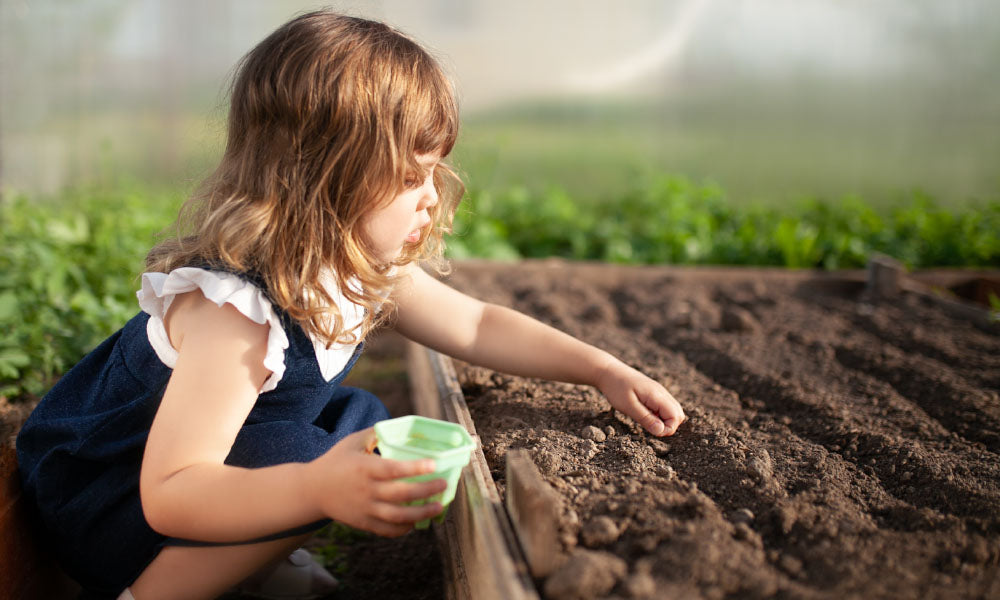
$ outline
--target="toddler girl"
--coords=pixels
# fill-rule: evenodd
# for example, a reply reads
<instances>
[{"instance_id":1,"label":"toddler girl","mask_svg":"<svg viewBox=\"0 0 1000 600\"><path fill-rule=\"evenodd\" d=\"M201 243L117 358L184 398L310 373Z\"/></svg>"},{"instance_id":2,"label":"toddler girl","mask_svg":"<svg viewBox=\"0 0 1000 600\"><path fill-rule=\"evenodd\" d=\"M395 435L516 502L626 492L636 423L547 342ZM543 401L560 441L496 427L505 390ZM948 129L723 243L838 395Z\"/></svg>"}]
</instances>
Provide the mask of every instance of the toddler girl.
<instances>
[{"instance_id":1,"label":"toddler girl","mask_svg":"<svg viewBox=\"0 0 1000 600\"><path fill-rule=\"evenodd\" d=\"M331 590L335 580L295 548L330 518L383 536L398 536L442 510L440 504L407 505L444 490L443 480L411 484L400 479L434 471L431 461L392 461L373 454L373 423L388 417L385 407L370 393L340 385L361 351L365 334L385 323L411 339L463 360L509 373L598 386L612 404L656 435L672 435L685 416L665 388L604 352L509 309L477 301L446 286L416 266L419 260L437 259L464 187L443 161L456 142L458 119L454 90L436 62L416 43L384 24L320 11L292 19L243 58L232 88L227 143L221 164L183 208L176 236L150 250L138 297L141 312L64 376L32 413L17 441L25 492L37 505L52 546L64 567L91 597L210 599L249 579L262 596L270 590L312 598Z\"/></svg>"}]
</instances>

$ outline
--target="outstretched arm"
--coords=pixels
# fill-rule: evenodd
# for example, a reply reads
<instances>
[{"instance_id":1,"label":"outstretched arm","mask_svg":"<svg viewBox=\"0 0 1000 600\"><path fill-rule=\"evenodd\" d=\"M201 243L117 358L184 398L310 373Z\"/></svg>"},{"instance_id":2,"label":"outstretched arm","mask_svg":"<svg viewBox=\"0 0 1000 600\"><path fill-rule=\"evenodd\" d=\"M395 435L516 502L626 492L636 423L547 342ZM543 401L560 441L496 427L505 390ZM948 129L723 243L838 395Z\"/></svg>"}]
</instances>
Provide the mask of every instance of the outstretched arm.
<instances>
[{"instance_id":1,"label":"outstretched arm","mask_svg":"<svg viewBox=\"0 0 1000 600\"><path fill-rule=\"evenodd\" d=\"M459 292L432 277L415 265L410 265L408 280L393 294L399 311L395 328L406 337L464 361L515 375L591 385L598 388L614 407L633 418L654 435L672 435L685 418L679 403L659 384L606 352L509 308L482 302Z\"/></svg>"}]
</instances>

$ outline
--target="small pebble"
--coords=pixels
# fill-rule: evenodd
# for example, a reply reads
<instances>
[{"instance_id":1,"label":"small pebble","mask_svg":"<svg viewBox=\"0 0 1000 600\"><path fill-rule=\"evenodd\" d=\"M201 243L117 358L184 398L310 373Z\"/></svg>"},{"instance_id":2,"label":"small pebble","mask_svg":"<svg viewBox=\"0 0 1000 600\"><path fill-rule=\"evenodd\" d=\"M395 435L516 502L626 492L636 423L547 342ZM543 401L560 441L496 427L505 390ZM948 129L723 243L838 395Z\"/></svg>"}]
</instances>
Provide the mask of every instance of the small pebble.
<instances>
[{"instance_id":1,"label":"small pebble","mask_svg":"<svg viewBox=\"0 0 1000 600\"><path fill-rule=\"evenodd\" d=\"M991 554L989 546L985 539L976 535L966 549L963 557L968 562L972 564L984 564L989 561Z\"/></svg>"},{"instance_id":2,"label":"small pebble","mask_svg":"<svg viewBox=\"0 0 1000 600\"><path fill-rule=\"evenodd\" d=\"M625 580L623 584L624 590L629 597L637 598L652 597L656 592L656 585L655 581L651 575L647 573L636 573Z\"/></svg>"},{"instance_id":3,"label":"small pebble","mask_svg":"<svg viewBox=\"0 0 1000 600\"><path fill-rule=\"evenodd\" d=\"M803 568L803 564L801 560L788 554L785 554L780 557L779 566L786 572L793 576L797 576L801 574Z\"/></svg>"},{"instance_id":4,"label":"small pebble","mask_svg":"<svg viewBox=\"0 0 1000 600\"><path fill-rule=\"evenodd\" d=\"M605 432L592 425L584 427L581 434L582 439L591 440L598 442L602 442L606 440L606 436Z\"/></svg>"},{"instance_id":5,"label":"small pebble","mask_svg":"<svg viewBox=\"0 0 1000 600\"><path fill-rule=\"evenodd\" d=\"M656 467L656 472L661 476L669 479L674 477L675 473L674 469L669 465L660 465Z\"/></svg>"},{"instance_id":6,"label":"small pebble","mask_svg":"<svg viewBox=\"0 0 1000 600\"><path fill-rule=\"evenodd\" d=\"M603 428L604 433L605 433L608 438L613 437L616 433L615 428L609 425Z\"/></svg>"},{"instance_id":7,"label":"small pebble","mask_svg":"<svg viewBox=\"0 0 1000 600\"><path fill-rule=\"evenodd\" d=\"M751 313L744 309L737 307L729 307L724 309L721 315L720 324L723 330L734 332L744 332L755 331L760 328L759 324Z\"/></svg>"},{"instance_id":8,"label":"small pebble","mask_svg":"<svg viewBox=\"0 0 1000 600\"><path fill-rule=\"evenodd\" d=\"M627 566L624 560L606 552L598 552L578 549L573 552L568 559L558 570L548 577L544 585L545 596L557 600L599 597L607 595L615 585L627 572Z\"/></svg>"},{"instance_id":9,"label":"small pebble","mask_svg":"<svg viewBox=\"0 0 1000 600\"><path fill-rule=\"evenodd\" d=\"M746 540L752 538L752 531L749 526L745 523L738 523L734 529L734 538L741 540Z\"/></svg>"},{"instance_id":10,"label":"small pebble","mask_svg":"<svg viewBox=\"0 0 1000 600\"><path fill-rule=\"evenodd\" d=\"M615 522L610 517L604 516L598 516L585 524L581 531L581 537L585 545L592 548L612 543L617 540L621 532Z\"/></svg>"},{"instance_id":11,"label":"small pebble","mask_svg":"<svg viewBox=\"0 0 1000 600\"><path fill-rule=\"evenodd\" d=\"M649 445L659 457L668 454L671 448L670 445L658 439L651 439L647 441Z\"/></svg>"},{"instance_id":12,"label":"small pebble","mask_svg":"<svg viewBox=\"0 0 1000 600\"><path fill-rule=\"evenodd\" d=\"M541 473L551 475L556 474L560 469L562 465L562 458L557 454L544 449L538 449L532 453L534 462Z\"/></svg>"}]
</instances>

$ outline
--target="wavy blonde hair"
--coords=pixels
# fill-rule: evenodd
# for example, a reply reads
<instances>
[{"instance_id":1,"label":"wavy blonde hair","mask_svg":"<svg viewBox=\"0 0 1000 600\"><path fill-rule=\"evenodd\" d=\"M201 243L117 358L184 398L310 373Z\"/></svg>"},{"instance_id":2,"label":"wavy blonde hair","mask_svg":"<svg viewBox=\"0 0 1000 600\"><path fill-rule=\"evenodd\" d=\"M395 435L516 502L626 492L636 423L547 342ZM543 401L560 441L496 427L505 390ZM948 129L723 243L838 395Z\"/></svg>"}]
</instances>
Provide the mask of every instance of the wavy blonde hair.
<instances>
[{"instance_id":1,"label":"wavy blonde hair","mask_svg":"<svg viewBox=\"0 0 1000 600\"><path fill-rule=\"evenodd\" d=\"M205 265L255 275L265 286L270 299L310 334L331 342L354 343L390 316L392 305L386 297L397 277L392 267L429 259L442 271L443 234L450 232L455 210L465 188L450 167L440 163L433 176L440 200L429 212L434 223L418 244L408 245L392 264L381 263L363 233L366 216L402 191L408 174L421 172L415 156L434 152L447 157L458 137L458 110L453 86L435 59L414 41L383 23L321 11L298 16L270 35L241 59L231 86L227 145L219 165L182 207L174 234L152 249L146 259L147 270L167 272L182 266ZM321 280L328 268L333 270L340 293L365 309L365 319L356 329L345 330L344 319Z\"/></svg>"}]
</instances>

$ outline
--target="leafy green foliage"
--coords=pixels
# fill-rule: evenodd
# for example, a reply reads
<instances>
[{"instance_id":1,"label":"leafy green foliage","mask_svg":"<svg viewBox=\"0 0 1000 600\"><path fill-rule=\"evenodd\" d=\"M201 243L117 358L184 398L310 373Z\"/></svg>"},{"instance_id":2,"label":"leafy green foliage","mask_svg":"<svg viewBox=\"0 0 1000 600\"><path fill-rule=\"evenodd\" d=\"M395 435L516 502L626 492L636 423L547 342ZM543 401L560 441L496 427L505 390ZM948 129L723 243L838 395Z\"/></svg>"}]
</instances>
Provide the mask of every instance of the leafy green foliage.
<instances>
[{"instance_id":1,"label":"leafy green foliage","mask_svg":"<svg viewBox=\"0 0 1000 600\"><path fill-rule=\"evenodd\" d=\"M788 207L741 205L728 199L718 185L694 183L682 177L662 176L643 181L618 197L582 202L556 187L539 194L517 186L495 189L471 189L459 209L448 251L452 258L480 257L509 260L525 257L557 257L625 263L767 265L827 269L863 267L870 253L877 251L896 256L912 268L936 266L997 266L1000 259L1000 199L958 212L945 209L920 192L879 211L854 196L834 202L812 199ZM68 368L136 313L135 295L145 254L155 242L155 234L172 223L184 192L132 184L105 188L79 188L45 200L10 194L0 199L0 359L0 396L16 399L40 395Z\"/></svg>"},{"instance_id":2,"label":"leafy green foliage","mask_svg":"<svg viewBox=\"0 0 1000 600\"><path fill-rule=\"evenodd\" d=\"M42 394L54 380L136 312L135 293L145 254L154 241L154 234L171 222L182 196L176 192L123 186L113 189L84 189L69 191L55 199L33 200L21 195L5 197L0 202L0 327L5 332L0 341L0 395L14 398Z\"/></svg>"},{"instance_id":3,"label":"leafy green foliage","mask_svg":"<svg viewBox=\"0 0 1000 600\"><path fill-rule=\"evenodd\" d=\"M472 189L457 215L449 250L452 257L478 256L500 259L552 256L623 263L764 265L834 269L863 267L872 251L893 255L912 268L939 266L994 266L1000 263L1000 199L958 212L946 210L925 194L916 193L879 212L855 196L832 202L812 198L784 208L740 204L727 200L722 190L713 184L698 185L682 177L664 176L645 182L620 197L598 202L580 203L558 188L536 196L520 186L498 192Z\"/></svg>"}]
</instances>

